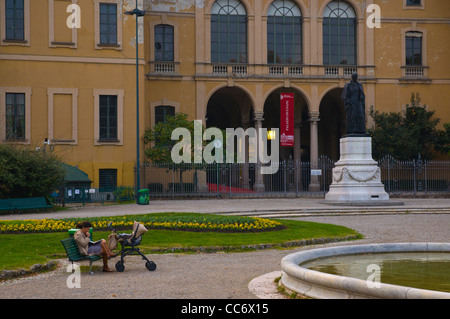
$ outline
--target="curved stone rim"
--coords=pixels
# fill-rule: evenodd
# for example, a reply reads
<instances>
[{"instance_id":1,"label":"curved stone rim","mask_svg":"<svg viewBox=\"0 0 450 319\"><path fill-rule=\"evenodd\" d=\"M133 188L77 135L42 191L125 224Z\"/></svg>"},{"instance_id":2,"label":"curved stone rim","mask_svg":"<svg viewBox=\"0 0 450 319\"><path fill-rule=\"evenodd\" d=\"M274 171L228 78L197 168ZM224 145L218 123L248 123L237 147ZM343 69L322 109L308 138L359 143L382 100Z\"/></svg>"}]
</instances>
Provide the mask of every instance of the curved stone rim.
<instances>
[{"instance_id":1,"label":"curved stone rim","mask_svg":"<svg viewBox=\"0 0 450 319\"><path fill-rule=\"evenodd\" d=\"M280 283L288 289L312 298L323 299L371 298L387 299L450 299L450 293L414 288L381 283L379 288L369 288L365 280L335 275L328 274L304 268L300 264L310 260L327 257L341 255L349 255L367 253L412 252L450 252L450 243L392 243L388 244L375 244L340 246L308 250L288 255L282 259L281 264L283 273Z\"/></svg>"}]
</instances>

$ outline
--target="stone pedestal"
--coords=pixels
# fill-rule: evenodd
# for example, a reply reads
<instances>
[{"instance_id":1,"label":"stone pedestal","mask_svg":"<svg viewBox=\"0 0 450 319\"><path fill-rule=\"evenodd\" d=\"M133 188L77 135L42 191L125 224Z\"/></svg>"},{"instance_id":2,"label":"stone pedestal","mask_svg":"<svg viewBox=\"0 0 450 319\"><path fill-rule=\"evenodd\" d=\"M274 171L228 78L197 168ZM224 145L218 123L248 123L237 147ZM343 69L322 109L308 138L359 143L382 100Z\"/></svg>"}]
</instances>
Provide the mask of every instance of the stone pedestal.
<instances>
[{"instance_id":1,"label":"stone pedestal","mask_svg":"<svg viewBox=\"0 0 450 319\"><path fill-rule=\"evenodd\" d=\"M325 197L325 202L344 203L381 203L389 200L389 195L385 192L383 184L381 182L381 172L377 162L372 159L372 143L370 137L363 137L357 136L355 137L345 137L340 140L340 159L335 165L332 176L332 183L329 191Z\"/></svg>"}]
</instances>

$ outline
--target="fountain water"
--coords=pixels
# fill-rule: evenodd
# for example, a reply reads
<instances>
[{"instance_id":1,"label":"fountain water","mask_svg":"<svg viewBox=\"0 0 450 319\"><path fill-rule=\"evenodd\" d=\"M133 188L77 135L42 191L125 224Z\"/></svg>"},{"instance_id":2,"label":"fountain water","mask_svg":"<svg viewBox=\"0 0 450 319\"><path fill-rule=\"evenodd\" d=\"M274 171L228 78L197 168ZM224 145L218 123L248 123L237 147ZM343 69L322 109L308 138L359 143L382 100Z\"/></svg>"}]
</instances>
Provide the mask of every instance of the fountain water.
<instances>
[{"instance_id":1,"label":"fountain water","mask_svg":"<svg viewBox=\"0 0 450 319\"><path fill-rule=\"evenodd\" d=\"M411 253L415 255L424 253L433 255L433 262L438 259L442 262L436 271L446 278L449 277L450 243L398 243L390 244L354 245L324 248L304 251L286 256L281 262L283 273L280 283L288 289L310 297L327 299L336 298L340 299L349 298L371 298L394 299L417 299L428 298L439 299L443 298L450 299L450 292L440 291L431 288L423 289L384 283L381 277L381 282L373 281L377 274L367 271L367 263L363 264L362 259L369 259L371 265L383 267L382 259L385 258L381 254L392 254L398 258L405 253ZM346 264L350 259L362 266L366 272L366 279L349 277L344 274L337 275L306 268L314 264L326 266L332 257L339 257L340 268L351 268L350 263ZM393 275L398 279L401 275ZM438 256L434 253L443 253ZM410 267L407 271L411 271Z\"/></svg>"}]
</instances>

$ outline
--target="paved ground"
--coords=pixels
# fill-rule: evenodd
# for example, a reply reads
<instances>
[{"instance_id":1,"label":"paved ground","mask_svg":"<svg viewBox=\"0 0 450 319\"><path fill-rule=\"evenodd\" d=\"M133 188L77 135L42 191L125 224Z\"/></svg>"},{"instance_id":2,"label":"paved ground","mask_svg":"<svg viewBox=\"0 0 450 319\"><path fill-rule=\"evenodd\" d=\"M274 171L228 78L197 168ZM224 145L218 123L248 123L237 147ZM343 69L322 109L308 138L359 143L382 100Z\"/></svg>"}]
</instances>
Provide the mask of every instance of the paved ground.
<instances>
[{"instance_id":1,"label":"paved ground","mask_svg":"<svg viewBox=\"0 0 450 319\"><path fill-rule=\"evenodd\" d=\"M151 201L149 205L137 205L133 204L125 205L102 205L84 206L78 205L69 210L47 214L0 215L0 219L60 218L76 216L79 217L87 217L108 216L130 214L143 214L161 212L187 212L210 213L248 213L255 212L259 214L278 213L285 213L290 216L300 213L304 216L310 214L342 213L361 212L413 212L417 211L436 212L450 212L450 198L412 199L393 199L392 203L403 203L403 205L374 207L368 206L363 207L347 206L335 206L324 204L322 198L269 198L265 199L217 199L195 200L159 200Z\"/></svg>"},{"instance_id":2,"label":"paved ground","mask_svg":"<svg viewBox=\"0 0 450 319\"><path fill-rule=\"evenodd\" d=\"M286 250L268 250L245 253L225 253L181 255L177 254L155 255L148 256L159 265L155 272L146 271L143 260L134 256L126 257L126 270L122 273L108 273L96 272L93 276L81 274L81 289L68 289L66 283L69 274L63 268L47 274L0 284L0 298L135 298L230 299L255 298L265 296L254 289L272 284L262 275L270 278L273 273L280 271L280 262L283 257L295 251L319 247L315 246ZM255 214L267 216L282 215L294 219L329 223L347 226L361 232L366 238L357 242L339 243L334 245L343 245L380 242L450 242L450 199L412 199L404 200L404 205L396 207L337 207L320 204L321 199L307 199L275 199L155 201L148 206L128 205L84 207L51 214L25 215L1 215L0 219L54 218L66 216L80 216L85 217L170 211L210 212ZM265 279L260 282L254 278ZM270 298L276 296L265 295Z\"/></svg>"}]
</instances>

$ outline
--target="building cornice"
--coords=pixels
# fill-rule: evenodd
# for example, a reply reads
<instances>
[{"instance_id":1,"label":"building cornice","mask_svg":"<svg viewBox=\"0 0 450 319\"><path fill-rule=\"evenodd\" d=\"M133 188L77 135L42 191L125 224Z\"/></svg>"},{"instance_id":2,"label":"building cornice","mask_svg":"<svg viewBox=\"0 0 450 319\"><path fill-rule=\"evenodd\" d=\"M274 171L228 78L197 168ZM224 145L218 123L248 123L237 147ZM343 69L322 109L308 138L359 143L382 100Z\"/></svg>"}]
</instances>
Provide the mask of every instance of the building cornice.
<instances>
[{"instance_id":1,"label":"building cornice","mask_svg":"<svg viewBox=\"0 0 450 319\"><path fill-rule=\"evenodd\" d=\"M117 58L95 57L83 57L65 56L43 55L33 55L11 54L0 54L0 60L30 61L49 62L81 63L107 64L136 65L136 58ZM145 59L139 59L139 65L145 65Z\"/></svg>"}]
</instances>

